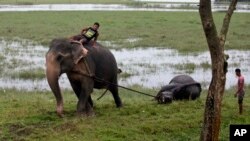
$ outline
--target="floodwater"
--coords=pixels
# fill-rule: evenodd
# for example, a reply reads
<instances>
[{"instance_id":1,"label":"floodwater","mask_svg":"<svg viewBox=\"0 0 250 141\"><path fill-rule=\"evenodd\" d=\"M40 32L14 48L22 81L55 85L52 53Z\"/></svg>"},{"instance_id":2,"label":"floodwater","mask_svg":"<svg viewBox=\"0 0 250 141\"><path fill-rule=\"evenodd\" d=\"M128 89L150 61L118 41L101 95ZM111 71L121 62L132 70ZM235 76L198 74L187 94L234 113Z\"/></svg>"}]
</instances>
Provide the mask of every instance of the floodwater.
<instances>
[{"instance_id":1,"label":"floodwater","mask_svg":"<svg viewBox=\"0 0 250 141\"><path fill-rule=\"evenodd\" d=\"M204 88L208 88L211 78L211 72L210 67L201 67L205 64L211 64L209 52L194 53L190 53L184 54L180 53L176 50L171 49L157 48L149 48L129 49L131 50L125 49L119 50L117 51L113 50L114 55L115 53L116 58L121 65L120 66L123 70L133 74L135 74L128 78L120 79L120 83L128 85L138 84L147 87L157 87L165 85L175 76L181 74L187 74L193 77L197 81L201 83ZM250 51L228 50L225 52L231 56L228 61L229 65L227 76L226 88L228 88L235 85L237 81L234 71L237 66L242 69L244 75L247 76L250 74L250 70L247 69L250 64ZM250 82L248 78L246 78L246 83ZM189 69L189 65L194 66Z\"/></svg>"},{"instance_id":2,"label":"floodwater","mask_svg":"<svg viewBox=\"0 0 250 141\"><path fill-rule=\"evenodd\" d=\"M118 66L124 71L119 77L119 84L125 86L138 85L150 88L155 88L159 89L161 86L166 85L175 76L179 74L186 74L191 75L194 79L202 84L203 88L207 88L211 80L210 59L209 52L191 53L184 54L180 53L176 50L157 47L150 48L120 49L113 49L111 50L117 60ZM17 40L10 42L4 40L0 40L0 80L0 88L12 88L30 90L49 90L49 87L45 79L37 79L33 80L29 79L23 79L16 77L12 77L13 74L17 74L25 71L30 72L40 69L45 70L45 55L48 49L49 48L26 40ZM228 61L229 65L227 76L226 88L236 85L237 80L234 73L235 68L237 67L241 68L247 84L250 84L250 78L246 77L250 75L250 70L247 68L250 64L250 51L228 50L226 52L230 57ZM60 79L60 84L62 88L71 88L65 74ZM126 39L131 43L140 39ZM204 63L208 65L208 67L204 67Z\"/></svg>"},{"instance_id":3,"label":"floodwater","mask_svg":"<svg viewBox=\"0 0 250 141\"><path fill-rule=\"evenodd\" d=\"M194 12L198 12L198 3L194 2L196 3L156 3L158 4L153 3L145 4L140 7L136 7L119 4L49 4L29 5L0 5L0 12L9 11L167 11L179 11ZM237 8L236 8L235 12L250 12L250 5L246 4L237 4ZM213 4L212 6L212 10L215 11L224 11L228 8L229 4Z\"/></svg>"}]
</instances>

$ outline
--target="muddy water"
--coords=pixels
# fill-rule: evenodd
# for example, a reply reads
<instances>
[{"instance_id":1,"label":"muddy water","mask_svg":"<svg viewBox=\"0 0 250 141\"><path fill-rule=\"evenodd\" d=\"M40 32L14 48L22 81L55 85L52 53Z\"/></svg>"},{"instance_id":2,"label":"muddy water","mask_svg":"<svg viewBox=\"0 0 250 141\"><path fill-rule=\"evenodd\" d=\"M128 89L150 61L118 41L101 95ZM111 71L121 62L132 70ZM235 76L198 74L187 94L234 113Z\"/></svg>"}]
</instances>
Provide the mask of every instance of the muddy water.
<instances>
[{"instance_id":1,"label":"muddy water","mask_svg":"<svg viewBox=\"0 0 250 141\"><path fill-rule=\"evenodd\" d=\"M179 74L186 74L191 75L194 79L202 84L203 88L207 88L211 79L211 71L209 67L210 61L210 57L208 52L193 53L181 54L177 50L155 47L150 48L143 48L111 50L116 58L118 65L124 72L119 77L119 84L126 86L137 85L152 88L159 88L164 85L165 85L175 76ZM49 48L31 42L26 40L19 40L8 42L0 39L0 88L11 88L31 90L49 90L49 89L46 79L27 79L13 78L12 75L17 74L24 71L29 72L35 71L39 69L45 70L45 55L48 49ZM229 50L225 52L231 56L228 61L229 65L226 86L228 88L235 85L237 80L234 73L234 69L238 67L242 69L242 73L246 76L246 84L250 83L248 76L250 76L250 70L247 68L250 64L250 51ZM70 88L70 85L65 75L60 78L60 85L65 88Z\"/></svg>"}]
</instances>

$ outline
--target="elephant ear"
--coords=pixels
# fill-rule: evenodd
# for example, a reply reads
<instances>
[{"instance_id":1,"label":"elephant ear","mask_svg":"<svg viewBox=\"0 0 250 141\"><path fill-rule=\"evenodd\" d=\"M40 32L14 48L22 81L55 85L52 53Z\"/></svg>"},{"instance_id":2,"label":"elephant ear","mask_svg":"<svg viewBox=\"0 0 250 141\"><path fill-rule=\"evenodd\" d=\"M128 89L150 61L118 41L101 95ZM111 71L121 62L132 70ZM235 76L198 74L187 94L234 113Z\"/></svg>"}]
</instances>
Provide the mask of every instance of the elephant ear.
<instances>
[{"instance_id":1,"label":"elephant ear","mask_svg":"<svg viewBox=\"0 0 250 141\"><path fill-rule=\"evenodd\" d=\"M71 42L72 46L72 52L74 64L77 64L82 58L87 56L88 50L84 47L83 46L80 42Z\"/></svg>"}]
</instances>

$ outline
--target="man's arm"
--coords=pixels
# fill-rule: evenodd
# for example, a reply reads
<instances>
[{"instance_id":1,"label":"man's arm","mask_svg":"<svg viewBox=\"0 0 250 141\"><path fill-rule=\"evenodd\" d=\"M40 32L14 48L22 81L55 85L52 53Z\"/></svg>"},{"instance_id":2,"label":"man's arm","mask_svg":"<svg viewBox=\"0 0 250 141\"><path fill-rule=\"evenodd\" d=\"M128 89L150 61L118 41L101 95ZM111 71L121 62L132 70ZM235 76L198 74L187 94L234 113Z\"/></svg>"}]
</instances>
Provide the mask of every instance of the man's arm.
<instances>
[{"instance_id":1,"label":"man's arm","mask_svg":"<svg viewBox=\"0 0 250 141\"><path fill-rule=\"evenodd\" d=\"M88 29L88 27L82 29L81 34L84 34Z\"/></svg>"}]
</instances>

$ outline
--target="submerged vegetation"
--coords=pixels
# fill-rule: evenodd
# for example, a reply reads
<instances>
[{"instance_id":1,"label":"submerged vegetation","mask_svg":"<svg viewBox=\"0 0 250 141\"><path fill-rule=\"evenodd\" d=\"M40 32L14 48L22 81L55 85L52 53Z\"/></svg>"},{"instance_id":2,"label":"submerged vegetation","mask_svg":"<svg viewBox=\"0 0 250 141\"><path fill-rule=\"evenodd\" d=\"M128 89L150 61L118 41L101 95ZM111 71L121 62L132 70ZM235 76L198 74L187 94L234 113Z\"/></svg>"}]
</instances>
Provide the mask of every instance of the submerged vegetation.
<instances>
[{"instance_id":1,"label":"submerged vegetation","mask_svg":"<svg viewBox=\"0 0 250 141\"><path fill-rule=\"evenodd\" d=\"M33 69L20 71L10 74L11 78L17 79L15 78L24 79L29 79L33 80L38 79L44 79L45 77L45 72L44 68L40 68L36 69Z\"/></svg>"},{"instance_id":2,"label":"submerged vegetation","mask_svg":"<svg viewBox=\"0 0 250 141\"><path fill-rule=\"evenodd\" d=\"M185 73L189 74L194 72L195 68L196 68L196 64L192 63L187 63L183 64L176 64L172 66L178 70L185 70Z\"/></svg>"}]
</instances>

